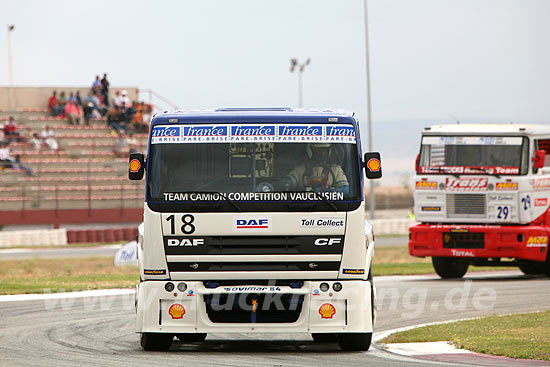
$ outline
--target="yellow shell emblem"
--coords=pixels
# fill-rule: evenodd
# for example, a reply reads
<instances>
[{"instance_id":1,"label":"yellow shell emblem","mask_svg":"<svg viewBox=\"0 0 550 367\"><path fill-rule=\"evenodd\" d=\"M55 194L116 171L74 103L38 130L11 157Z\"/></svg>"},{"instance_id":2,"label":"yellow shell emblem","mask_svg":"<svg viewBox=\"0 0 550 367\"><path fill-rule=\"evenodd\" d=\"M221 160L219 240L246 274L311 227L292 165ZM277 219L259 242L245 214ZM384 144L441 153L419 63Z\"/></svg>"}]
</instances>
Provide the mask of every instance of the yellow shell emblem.
<instances>
[{"instance_id":1,"label":"yellow shell emblem","mask_svg":"<svg viewBox=\"0 0 550 367\"><path fill-rule=\"evenodd\" d=\"M129 166L130 168L130 172L134 173L139 171L140 167L141 169L141 164L138 159L134 159L130 162Z\"/></svg>"},{"instance_id":2,"label":"yellow shell emblem","mask_svg":"<svg viewBox=\"0 0 550 367\"><path fill-rule=\"evenodd\" d=\"M172 318L173 319L182 319L186 311L185 310L184 306L180 304L173 304L169 309L168 313Z\"/></svg>"},{"instance_id":3,"label":"yellow shell emblem","mask_svg":"<svg viewBox=\"0 0 550 367\"><path fill-rule=\"evenodd\" d=\"M319 309L319 313L323 319L332 319L332 318L336 312L335 308L332 304L326 303L322 305L321 305Z\"/></svg>"},{"instance_id":4,"label":"yellow shell emblem","mask_svg":"<svg viewBox=\"0 0 550 367\"><path fill-rule=\"evenodd\" d=\"M379 171L381 167L381 163L378 159L374 158L372 158L367 162L367 166L370 171L377 172Z\"/></svg>"}]
</instances>

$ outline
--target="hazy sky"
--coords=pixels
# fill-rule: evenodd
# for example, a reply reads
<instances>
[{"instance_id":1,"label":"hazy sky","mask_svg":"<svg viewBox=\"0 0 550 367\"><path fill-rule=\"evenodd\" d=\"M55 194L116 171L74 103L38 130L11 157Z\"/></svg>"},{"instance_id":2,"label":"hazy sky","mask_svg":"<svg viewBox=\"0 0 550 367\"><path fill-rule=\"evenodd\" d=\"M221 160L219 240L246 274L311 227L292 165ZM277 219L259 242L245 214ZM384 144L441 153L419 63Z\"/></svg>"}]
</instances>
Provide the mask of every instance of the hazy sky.
<instances>
[{"instance_id":1,"label":"hazy sky","mask_svg":"<svg viewBox=\"0 0 550 367\"><path fill-rule=\"evenodd\" d=\"M225 1L39 1L1 0L0 8L0 85L7 85L7 24L15 24L12 40L15 85L90 85L96 74L108 72L112 84L149 88L173 101L181 108L200 108L258 106L297 106L297 75L289 73L290 57L312 60L303 75L304 107L342 108L356 112L362 122L366 121L365 47L363 0ZM374 148L381 151L387 172L411 171L418 144L420 127L438 122L452 122L454 117L464 122L550 122L550 0L369 0ZM363 137L366 142L366 130L363 126Z\"/></svg>"}]
</instances>

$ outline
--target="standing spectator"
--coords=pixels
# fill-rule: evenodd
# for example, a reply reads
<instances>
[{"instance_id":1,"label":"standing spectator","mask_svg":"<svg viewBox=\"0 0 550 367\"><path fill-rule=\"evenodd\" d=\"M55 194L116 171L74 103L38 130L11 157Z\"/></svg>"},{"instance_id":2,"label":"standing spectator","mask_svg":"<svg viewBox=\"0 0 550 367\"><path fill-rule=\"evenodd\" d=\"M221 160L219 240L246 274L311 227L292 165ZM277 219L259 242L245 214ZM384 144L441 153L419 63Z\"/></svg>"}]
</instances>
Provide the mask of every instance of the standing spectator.
<instances>
[{"instance_id":1,"label":"standing spectator","mask_svg":"<svg viewBox=\"0 0 550 367\"><path fill-rule=\"evenodd\" d=\"M91 88L92 92L93 93L97 88L101 88L101 81L99 75L96 75L96 77L93 83Z\"/></svg>"},{"instance_id":2,"label":"standing spectator","mask_svg":"<svg viewBox=\"0 0 550 367\"><path fill-rule=\"evenodd\" d=\"M46 125L44 129L41 133L41 136L44 142L49 148L53 150L57 150L58 148L58 144L54 136L55 135L53 131L50 127L50 126Z\"/></svg>"},{"instance_id":3,"label":"standing spectator","mask_svg":"<svg viewBox=\"0 0 550 367\"><path fill-rule=\"evenodd\" d=\"M51 115L52 116L57 116L62 113L61 112L58 99L57 100L57 95L56 91L53 91L48 101L48 108Z\"/></svg>"},{"instance_id":4,"label":"standing spectator","mask_svg":"<svg viewBox=\"0 0 550 367\"><path fill-rule=\"evenodd\" d=\"M65 108L66 102L67 104L67 99L64 91L62 91L58 99L59 103L59 108L60 110L59 115L63 115Z\"/></svg>"},{"instance_id":5,"label":"standing spectator","mask_svg":"<svg viewBox=\"0 0 550 367\"><path fill-rule=\"evenodd\" d=\"M104 72L103 77L101 80L101 91L103 98L104 103L107 108L109 107L109 88L110 84L108 80L107 79L107 73L105 73Z\"/></svg>"},{"instance_id":6,"label":"standing spectator","mask_svg":"<svg viewBox=\"0 0 550 367\"><path fill-rule=\"evenodd\" d=\"M78 107L76 103L72 101L70 101L66 104L65 111L65 115L69 120L69 124L72 125L79 125L82 114L80 107Z\"/></svg>"},{"instance_id":7,"label":"standing spectator","mask_svg":"<svg viewBox=\"0 0 550 367\"><path fill-rule=\"evenodd\" d=\"M82 100L80 96L80 92L78 91L76 91L75 100L78 106L82 108Z\"/></svg>"}]
</instances>

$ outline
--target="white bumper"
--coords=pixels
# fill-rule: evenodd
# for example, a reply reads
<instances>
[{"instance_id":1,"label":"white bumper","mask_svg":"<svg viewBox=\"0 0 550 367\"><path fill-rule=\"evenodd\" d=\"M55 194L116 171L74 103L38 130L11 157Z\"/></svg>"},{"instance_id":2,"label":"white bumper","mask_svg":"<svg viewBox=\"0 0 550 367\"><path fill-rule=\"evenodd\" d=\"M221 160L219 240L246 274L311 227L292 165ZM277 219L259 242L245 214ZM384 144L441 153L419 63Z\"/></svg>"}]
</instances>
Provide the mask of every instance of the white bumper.
<instances>
[{"instance_id":1,"label":"white bumper","mask_svg":"<svg viewBox=\"0 0 550 367\"><path fill-rule=\"evenodd\" d=\"M144 281L137 288L137 319L136 332L193 333L222 332L298 332L321 333L342 333L349 332L358 333L373 332L371 300L372 282L363 280L344 280L339 281L343 286L341 292L335 292L332 288L334 281L326 281L330 286L328 291L322 292L319 286L324 281L305 281L303 286L298 289L282 286L273 289L269 286L222 286L213 289L204 287L203 282L185 281L188 290L181 292L176 288L171 292L167 292L164 287L167 281ZM204 296L212 294L234 294L243 293L265 294L275 301L278 294L289 294L304 297L299 316L295 322L285 323L238 323L212 322L208 315ZM250 310L252 306L243 302L243 306ZM179 281L172 281L176 286ZM258 303L258 307L264 306Z\"/></svg>"}]
</instances>

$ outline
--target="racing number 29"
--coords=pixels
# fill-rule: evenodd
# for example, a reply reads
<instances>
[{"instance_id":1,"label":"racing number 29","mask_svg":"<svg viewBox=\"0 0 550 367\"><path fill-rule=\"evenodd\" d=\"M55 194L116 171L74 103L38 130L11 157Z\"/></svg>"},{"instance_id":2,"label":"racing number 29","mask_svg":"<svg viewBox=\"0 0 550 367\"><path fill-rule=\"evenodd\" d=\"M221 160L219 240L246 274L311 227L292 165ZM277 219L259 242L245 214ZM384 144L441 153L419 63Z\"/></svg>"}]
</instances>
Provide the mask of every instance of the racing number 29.
<instances>
[{"instance_id":1,"label":"racing number 29","mask_svg":"<svg viewBox=\"0 0 550 367\"><path fill-rule=\"evenodd\" d=\"M182 224L183 223L181 226L181 231L185 234L191 234L195 232L195 227L192 223L194 222L194 216L189 214L186 214L181 217ZM176 220L175 215L171 215L166 218L166 220L171 223L170 224L171 233L173 236L176 232L175 228L176 224Z\"/></svg>"}]
</instances>

